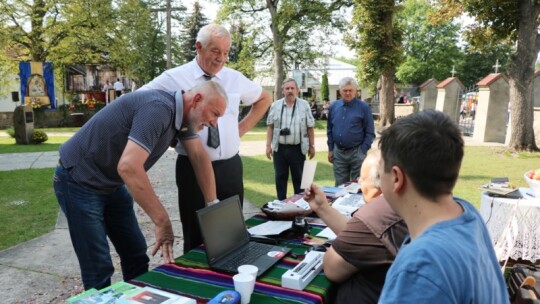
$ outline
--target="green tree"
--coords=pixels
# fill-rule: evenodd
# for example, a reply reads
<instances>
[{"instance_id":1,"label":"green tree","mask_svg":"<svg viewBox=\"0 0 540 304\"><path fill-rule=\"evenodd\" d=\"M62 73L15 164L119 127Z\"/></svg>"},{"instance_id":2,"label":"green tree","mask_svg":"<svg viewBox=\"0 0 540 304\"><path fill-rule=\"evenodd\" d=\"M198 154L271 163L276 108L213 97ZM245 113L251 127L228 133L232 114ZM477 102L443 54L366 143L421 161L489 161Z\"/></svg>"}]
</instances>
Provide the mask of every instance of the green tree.
<instances>
[{"instance_id":1,"label":"green tree","mask_svg":"<svg viewBox=\"0 0 540 304\"><path fill-rule=\"evenodd\" d=\"M326 71L325 71L322 76L321 85L321 93L320 93L323 100L329 100L329 91L328 76Z\"/></svg>"},{"instance_id":2,"label":"green tree","mask_svg":"<svg viewBox=\"0 0 540 304\"><path fill-rule=\"evenodd\" d=\"M457 72L457 76L464 85L469 88L473 88L478 82L489 74L495 72L494 66L498 61L501 66L498 70L500 72L504 72L508 64L511 52L511 47L506 44L501 44L495 43L490 47L485 47L481 50L475 48L467 44L464 49L464 54L455 68Z\"/></svg>"},{"instance_id":3,"label":"green tree","mask_svg":"<svg viewBox=\"0 0 540 304\"><path fill-rule=\"evenodd\" d=\"M347 38L349 45L355 49L360 59L357 72L359 80L363 83L368 84L377 83L377 88L380 104L380 118L379 123L382 128L394 122L395 117L394 110L394 77L395 67L399 65L402 60L402 53L401 42L402 34L400 29L393 18L398 7L394 0L355 0L352 24L355 32Z\"/></svg>"},{"instance_id":4,"label":"green tree","mask_svg":"<svg viewBox=\"0 0 540 304\"><path fill-rule=\"evenodd\" d=\"M455 64L459 62L462 55L457 45L460 25L449 20L443 22L435 23L431 22L429 17L434 10L430 4L420 0L408 0L404 2L403 9L397 13L397 18L398 22L403 31L403 42L404 62L397 68L396 75L397 79L403 83L409 83L420 84L428 79L433 78L440 80L450 77L450 72Z\"/></svg>"},{"instance_id":5,"label":"green tree","mask_svg":"<svg viewBox=\"0 0 540 304\"><path fill-rule=\"evenodd\" d=\"M218 0L221 5L219 17L232 20L248 16L257 21L257 25L262 29L269 28L271 39L256 41L261 56L266 55L272 58L275 78L275 99L281 98L281 84L285 77L287 68L296 63L310 63L322 55L318 50L324 41L317 39L312 39L315 31L324 32L327 36L331 35L331 26L342 27L344 19L339 13L339 9L350 4L350 0L325 1L321 0L268 0L264 2L247 0Z\"/></svg>"},{"instance_id":6,"label":"green tree","mask_svg":"<svg viewBox=\"0 0 540 304\"><path fill-rule=\"evenodd\" d=\"M18 65L17 61L13 58L15 55L15 51L7 48L5 49L0 47L0 95L8 95L10 87L14 77L18 72ZM10 44L7 35L0 35L0 45L4 46L8 46ZM2 24L0 20L0 32L6 32L6 28Z\"/></svg>"},{"instance_id":7,"label":"green tree","mask_svg":"<svg viewBox=\"0 0 540 304\"><path fill-rule=\"evenodd\" d=\"M164 54L166 54L166 39L165 34L161 31L163 20L160 20L158 14L152 13L149 8L149 4L135 0L123 0L119 2L118 13L120 18L118 23L111 34L114 38L114 42L108 55L108 61L112 63L118 68L123 70L126 75L132 79L136 79L139 85L149 81L156 77L166 69L167 62ZM154 8L158 4L151 4Z\"/></svg>"},{"instance_id":8,"label":"green tree","mask_svg":"<svg viewBox=\"0 0 540 304\"><path fill-rule=\"evenodd\" d=\"M195 44L197 36L197 34L202 27L208 24L208 19L201 11L201 6L197 0L193 5L193 10L191 14L185 18L182 24L183 29L180 36L179 49L180 50L179 55L179 62L182 64L191 61L195 58L196 54Z\"/></svg>"},{"instance_id":9,"label":"green tree","mask_svg":"<svg viewBox=\"0 0 540 304\"><path fill-rule=\"evenodd\" d=\"M232 43L229 55L228 67L232 68L241 72L248 78L252 78L256 76L255 69L255 58L254 53L256 48L254 43L257 33L250 34L247 27L241 19L240 21L232 24L230 30Z\"/></svg>"},{"instance_id":10,"label":"green tree","mask_svg":"<svg viewBox=\"0 0 540 304\"><path fill-rule=\"evenodd\" d=\"M465 11L475 18L477 22L470 27L467 32L467 40L477 48L481 48L485 45L491 45L493 41L514 46L507 68L510 90L511 123L509 148L518 151L539 151L536 144L533 126L533 87L534 67L540 48L540 34L537 30L540 26L540 1L522 0L441 0L441 18L455 17Z\"/></svg>"},{"instance_id":11,"label":"green tree","mask_svg":"<svg viewBox=\"0 0 540 304\"><path fill-rule=\"evenodd\" d=\"M18 50L18 60L45 61L70 60L80 62L92 62L99 61L101 51L109 45L106 35L106 30L113 24L113 14L110 0L83 1L79 0L67 1L39 0L34 1L13 0L0 3L0 19L9 20L9 26L4 34L9 38L10 44L6 47Z\"/></svg>"}]
</instances>

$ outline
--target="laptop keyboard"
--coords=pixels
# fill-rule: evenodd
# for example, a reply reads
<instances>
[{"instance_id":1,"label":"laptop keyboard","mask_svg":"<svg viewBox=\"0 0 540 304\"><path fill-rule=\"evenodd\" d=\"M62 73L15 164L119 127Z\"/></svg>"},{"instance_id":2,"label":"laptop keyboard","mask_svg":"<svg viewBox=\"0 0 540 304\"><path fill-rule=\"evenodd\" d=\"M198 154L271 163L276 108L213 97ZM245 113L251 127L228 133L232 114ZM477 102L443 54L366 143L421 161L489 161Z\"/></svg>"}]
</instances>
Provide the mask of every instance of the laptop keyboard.
<instances>
[{"instance_id":1,"label":"laptop keyboard","mask_svg":"<svg viewBox=\"0 0 540 304\"><path fill-rule=\"evenodd\" d=\"M226 262L224 265L230 269L235 269L239 266L245 264L250 263L257 259L260 256L268 252L268 247L264 246L264 244L255 243L251 242L253 243L248 243L248 245L243 247L239 252L235 253L235 256Z\"/></svg>"}]
</instances>

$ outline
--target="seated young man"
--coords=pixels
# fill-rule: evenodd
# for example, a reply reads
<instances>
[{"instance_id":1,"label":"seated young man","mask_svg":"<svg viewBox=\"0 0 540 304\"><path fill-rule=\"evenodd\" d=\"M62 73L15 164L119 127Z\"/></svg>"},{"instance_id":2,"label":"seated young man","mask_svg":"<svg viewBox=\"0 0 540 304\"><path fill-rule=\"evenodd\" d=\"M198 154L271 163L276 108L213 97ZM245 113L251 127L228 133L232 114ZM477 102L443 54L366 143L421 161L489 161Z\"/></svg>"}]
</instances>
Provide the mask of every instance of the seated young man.
<instances>
[{"instance_id":1,"label":"seated young man","mask_svg":"<svg viewBox=\"0 0 540 304\"><path fill-rule=\"evenodd\" d=\"M382 155L380 168L381 186L384 196L390 205L406 222L411 236L406 239L387 275L379 303L509 303L509 298L503 276L484 222L474 206L463 200L452 196L452 192L457 180L464 153L464 144L459 127L444 113L431 110L426 110L403 117L383 132L379 143Z\"/></svg>"},{"instance_id":2,"label":"seated young man","mask_svg":"<svg viewBox=\"0 0 540 304\"><path fill-rule=\"evenodd\" d=\"M403 241L407 232L404 221L392 210L382 195L378 170L379 156L378 151L368 154L361 167L359 181L366 204L358 209L350 220L328 204L324 192L315 185L306 190L307 194L305 198L314 212L336 233L337 237L324 256L324 273L331 281L340 283L335 303L377 303L380 294L382 289L386 273L394 259L399 247Z\"/></svg>"}]
</instances>

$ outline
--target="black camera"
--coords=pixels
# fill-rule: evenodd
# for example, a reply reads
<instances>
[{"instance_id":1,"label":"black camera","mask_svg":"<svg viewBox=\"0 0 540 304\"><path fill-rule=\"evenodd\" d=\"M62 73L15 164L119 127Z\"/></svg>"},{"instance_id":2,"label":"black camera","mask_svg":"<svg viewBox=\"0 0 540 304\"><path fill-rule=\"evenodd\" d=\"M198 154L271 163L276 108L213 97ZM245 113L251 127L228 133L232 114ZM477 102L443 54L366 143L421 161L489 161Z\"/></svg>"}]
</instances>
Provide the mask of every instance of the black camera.
<instances>
[{"instance_id":1,"label":"black camera","mask_svg":"<svg viewBox=\"0 0 540 304\"><path fill-rule=\"evenodd\" d=\"M284 136L292 134L291 133L289 128L285 128L280 130L280 135Z\"/></svg>"}]
</instances>

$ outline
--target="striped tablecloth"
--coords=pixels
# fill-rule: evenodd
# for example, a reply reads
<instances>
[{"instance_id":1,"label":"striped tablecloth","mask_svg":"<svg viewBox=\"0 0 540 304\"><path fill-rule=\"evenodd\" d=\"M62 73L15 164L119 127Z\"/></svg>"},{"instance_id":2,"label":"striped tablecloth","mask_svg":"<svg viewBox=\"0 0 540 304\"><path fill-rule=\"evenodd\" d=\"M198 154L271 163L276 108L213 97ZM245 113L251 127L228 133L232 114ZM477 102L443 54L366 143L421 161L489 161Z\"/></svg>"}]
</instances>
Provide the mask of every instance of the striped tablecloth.
<instances>
[{"instance_id":1,"label":"striped tablecloth","mask_svg":"<svg viewBox=\"0 0 540 304\"><path fill-rule=\"evenodd\" d=\"M234 290L232 276L210 270L207 261L203 245L177 258L174 264L167 264L157 267L129 282L141 286L150 286L196 299L198 303L205 303L224 290ZM302 291L293 290L281 287L281 276L289 269L294 268L300 261L289 254L274 266L257 279L254 292L249 303L259 304L274 303L310 303L317 304L330 303L335 286L329 282L322 272ZM282 242L282 244L293 249L291 253L302 255L308 247L299 240ZM258 215L246 220L247 226L252 227L267 220L263 215ZM315 227L310 227L310 235L317 233L322 229Z\"/></svg>"}]
</instances>

